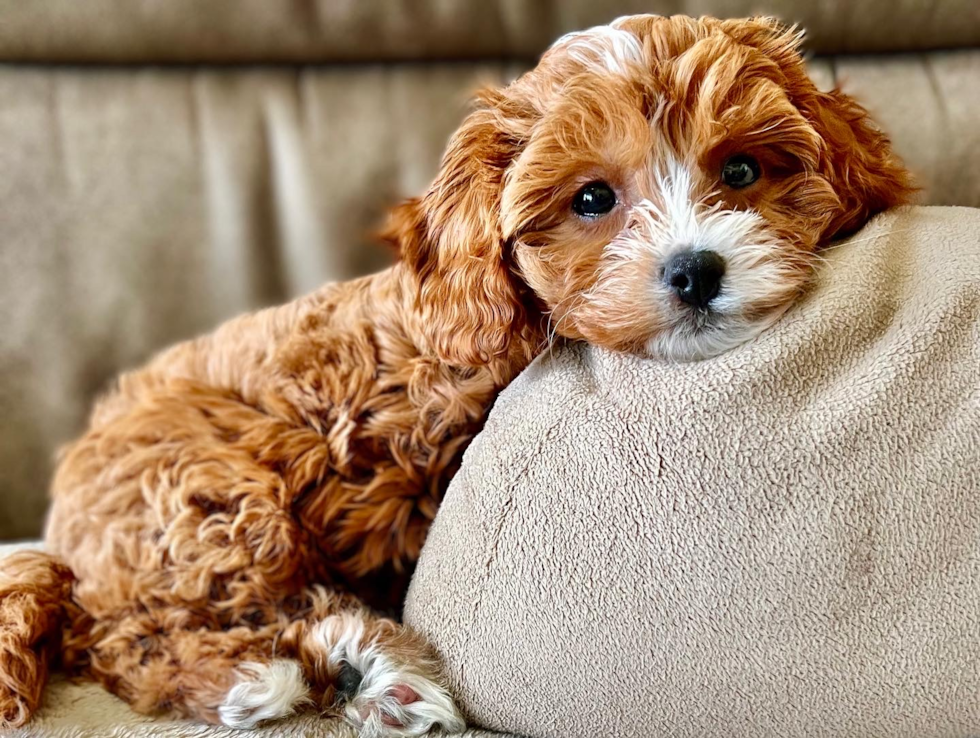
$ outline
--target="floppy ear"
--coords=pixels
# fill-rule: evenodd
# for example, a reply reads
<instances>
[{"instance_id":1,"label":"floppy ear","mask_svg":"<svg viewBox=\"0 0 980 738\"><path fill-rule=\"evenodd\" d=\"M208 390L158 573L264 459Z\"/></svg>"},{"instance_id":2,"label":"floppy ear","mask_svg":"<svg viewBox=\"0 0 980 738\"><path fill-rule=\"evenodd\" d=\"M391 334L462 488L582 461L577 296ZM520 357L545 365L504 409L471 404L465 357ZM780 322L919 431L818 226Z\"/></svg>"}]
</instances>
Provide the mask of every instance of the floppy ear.
<instances>
[{"instance_id":1,"label":"floppy ear","mask_svg":"<svg viewBox=\"0 0 980 738\"><path fill-rule=\"evenodd\" d=\"M742 21L725 21L725 30L740 42L759 50L775 62L784 76L787 92L792 102L809 121L823 142L819 164L819 174L827 180L841 201L839 209L830 220L823 234L824 238L842 235L861 227L870 216L882 210L909 202L916 191L911 175L894 154L889 139L876 125L862 106L838 89L828 92L819 91L809 77L800 49L804 33L795 28L789 28L772 18L760 17Z\"/></svg>"},{"instance_id":2,"label":"floppy ear","mask_svg":"<svg viewBox=\"0 0 980 738\"><path fill-rule=\"evenodd\" d=\"M383 237L396 244L403 260L418 281L418 298L423 325L433 349L442 360L459 366L478 366L509 353L515 340L530 341L530 332L522 284L511 272L500 223L501 200L505 172L520 150L526 121L522 111L500 91L486 90L478 96L479 107L468 116L452 138L435 181L423 197L407 201L394 210Z\"/></svg>"},{"instance_id":3,"label":"floppy ear","mask_svg":"<svg viewBox=\"0 0 980 738\"><path fill-rule=\"evenodd\" d=\"M917 189L910 174L893 152L890 140L875 124L865 109L849 96L836 89L830 92L816 92L799 105L820 135L825 144L821 157L821 173L829 182L841 200L840 210L831 221L824 235L828 237L843 235L858 229L874 214L883 210L910 202Z\"/></svg>"}]
</instances>

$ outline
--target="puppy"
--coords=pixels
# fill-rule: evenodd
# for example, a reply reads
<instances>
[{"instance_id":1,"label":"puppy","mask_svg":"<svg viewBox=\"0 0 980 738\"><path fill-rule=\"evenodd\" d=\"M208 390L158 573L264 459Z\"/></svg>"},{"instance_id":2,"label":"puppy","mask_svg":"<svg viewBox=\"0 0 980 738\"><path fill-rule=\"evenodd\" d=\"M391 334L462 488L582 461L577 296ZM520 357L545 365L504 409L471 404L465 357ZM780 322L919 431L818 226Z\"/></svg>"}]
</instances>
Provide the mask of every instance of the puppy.
<instances>
[{"instance_id":1,"label":"puppy","mask_svg":"<svg viewBox=\"0 0 980 738\"><path fill-rule=\"evenodd\" d=\"M383 273L322 289L289 305L238 318L205 337L174 347L131 374L96 405L87 432L64 452L55 475L45 554L26 552L4 561L0 605L0 714L6 726L22 725L37 708L49 660L98 680L141 712L165 711L244 728L303 709L338 711L369 735L418 735L433 726L464 728L432 653L420 636L366 607L400 594L450 477L497 394L556 336L665 361L708 358L757 336L787 308L808 280L819 245L858 228L874 213L907 200L910 179L862 108L840 92L819 92L809 80L798 50L799 35L768 19L724 20L636 16L558 40L535 69L504 89L486 91L452 139L433 187L395 210L386 236L400 251L401 261Z\"/></svg>"}]
</instances>

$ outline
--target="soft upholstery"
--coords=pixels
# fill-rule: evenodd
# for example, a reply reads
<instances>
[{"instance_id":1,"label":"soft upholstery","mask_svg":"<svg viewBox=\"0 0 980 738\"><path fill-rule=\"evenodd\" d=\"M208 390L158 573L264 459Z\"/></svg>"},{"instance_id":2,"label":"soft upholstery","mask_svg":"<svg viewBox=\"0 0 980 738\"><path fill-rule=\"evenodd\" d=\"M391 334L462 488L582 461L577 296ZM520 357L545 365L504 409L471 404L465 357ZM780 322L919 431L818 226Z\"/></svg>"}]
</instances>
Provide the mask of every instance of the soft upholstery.
<instances>
[{"instance_id":1,"label":"soft upholstery","mask_svg":"<svg viewBox=\"0 0 980 738\"><path fill-rule=\"evenodd\" d=\"M58 446L79 433L93 397L113 376L168 344L206 330L234 314L291 298L328 280L345 279L376 269L391 257L367 236L380 222L386 206L425 187L471 90L481 81L500 82L532 64L536 55L560 33L636 12L736 15L767 11L809 27L813 75L826 87L838 81L868 103L924 186L923 203L980 206L980 49L980 5L973 0L540 0L33 0L0 0L0 416L0 540L39 534L52 459Z\"/></svg>"},{"instance_id":2,"label":"soft upholstery","mask_svg":"<svg viewBox=\"0 0 980 738\"><path fill-rule=\"evenodd\" d=\"M498 398L484 431L471 445L436 520L410 591L405 619L429 635L444 654L461 705L479 725L536 736L648 736L750 738L761 736L977 736L980 727L980 210L917 208L883 214L847 243L827 249L815 287L773 328L742 348L701 363L667 365L573 346L542 357Z\"/></svg>"}]
</instances>

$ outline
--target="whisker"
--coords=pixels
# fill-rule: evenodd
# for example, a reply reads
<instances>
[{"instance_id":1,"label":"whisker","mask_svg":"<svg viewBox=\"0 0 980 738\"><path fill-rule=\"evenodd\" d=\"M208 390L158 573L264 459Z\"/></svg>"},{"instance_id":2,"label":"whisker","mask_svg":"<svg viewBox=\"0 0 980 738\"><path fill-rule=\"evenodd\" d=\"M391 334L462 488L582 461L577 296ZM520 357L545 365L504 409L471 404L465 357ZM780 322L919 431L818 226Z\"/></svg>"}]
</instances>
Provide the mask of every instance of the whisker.
<instances>
[{"instance_id":1,"label":"whisker","mask_svg":"<svg viewBox=\"0 0 980 738\"><path fill-rule=\"evenodd\" d=\"M549 324L549 328L546 332L547 347L549 351L553 351L555 339L558 337L558 331L562 322L571 316L581 303L586 299L586 295L581 293L573 293L560 300L547 314ZM576 300L564 313L557 322L551 320L555 312L560 309L563 304L572 299Z\"/></svg>"},{"instance_id":2,"label":"whisker","mask_svg":"<svg viewBox=\"0 0 980 738\"><path fill-rule=\"evenodd\" d=\"M561 318L556 324L552 319L555 312L558 311L565 302L577 296L573 293L563 298L550 310L545 313L548 321L548 326L545 333L545 338L548 351L552 350L555 335L557 330L557 325L561 323Z\"/></svg>"}]
</instances>

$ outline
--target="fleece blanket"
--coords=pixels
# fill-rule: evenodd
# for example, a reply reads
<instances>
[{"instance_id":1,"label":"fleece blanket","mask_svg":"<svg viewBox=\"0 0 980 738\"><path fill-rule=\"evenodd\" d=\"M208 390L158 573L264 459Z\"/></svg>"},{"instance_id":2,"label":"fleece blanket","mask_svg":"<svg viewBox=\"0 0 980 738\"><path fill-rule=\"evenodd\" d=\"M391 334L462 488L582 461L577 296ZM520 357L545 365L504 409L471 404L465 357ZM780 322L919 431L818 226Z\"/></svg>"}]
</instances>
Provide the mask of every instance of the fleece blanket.
<instances>
[{"instance_id":1,"label":"fleece blanket","mask_svg":"<svg viewBox=\"0 0 980 738\"><path fill-rule=\"evenodd\" d=\"M848 241L827 249L812 288L777 325L753 342L711 361L671 365L569 346L541 358L500 396L481 435L474 441L436 519L410 592L405 618L430 636L445 657L459 701L475 724L535 736L710 737L811 736L980 736L980 210L923 208L884 213Z\"/></svg>"}]
</instances>

